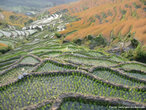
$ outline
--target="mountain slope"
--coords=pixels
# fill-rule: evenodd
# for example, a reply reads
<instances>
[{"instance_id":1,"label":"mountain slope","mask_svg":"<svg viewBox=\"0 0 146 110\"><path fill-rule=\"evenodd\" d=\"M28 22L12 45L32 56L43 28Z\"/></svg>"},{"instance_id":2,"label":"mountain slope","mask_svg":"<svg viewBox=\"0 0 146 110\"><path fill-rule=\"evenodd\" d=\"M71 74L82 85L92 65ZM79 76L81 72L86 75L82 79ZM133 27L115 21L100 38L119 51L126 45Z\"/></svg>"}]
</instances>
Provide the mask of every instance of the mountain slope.
<instances>
[{"instance_id":1,"label":"mountain slope","mask_svg":"<svg viewBox=\"0 0 146 110\"><path fill-rule=\"evenodd\" d=\"M104 48L100 48L99 46L93 50L90 49L84 45L79 45L73 42L64 42L64 36L61 36L58 32L65 29L65 25L68 24L67 30L63 32L68 34L67 38L75 33L80 36L81 34L77 32L84 31L82 35L95 32L96 35L98 31L104 31L107 25L106 18L107 14L100 13L98 10L106 11L105 7L96 7L93 1L93 6L84 12L81 5L77 6L81 10L73 14L71 10L67 13L66 7L64 7L65 10L52 14L45 13L38 19L19 30L13 29L0 29L0 110L99 110L107 110L112 108L116 109L123 108L146 108L146 101L144 97L146 96L146 64L135 61L131 61L117 54L108 51ZM113 20L109 20L109 25L121 25L124 27L123 21L129 21L125 19L119 20L116 15ZM104 43L101 35L97 37L87 36L92 40L91 44L98 44L99 42ZM103 16L105 19L98 20L93 17L96 13ZM104 25L100 30L96 30L96 24L100 25ZM101 6L106 6L110 9L113 4L109 6L103 2ZM145 54L144 59L139 49L140 57L144 62ZM5 19L2 13L0 15L0 19ZM112 10L108 15L110 16L114 14ZM143 24L142 23L137 25L142 28ZM77 16L82 19L78 19L73 16ZM123 29L120 26L117 30ZM68 17L69 12L72 16ZM117 7L118 4L114 3ZM125 14L125 11L121 12ZM71 26L70 22L73 22ZM76 4L81 2L76 2Z\"/></svg>"},{"instance_id":2,"label":"mountain slope","mask_svg":"<svg viewBox=\"0 0 146 110\"><path fill-rule=\"evenodd\" d=\"M135 37L139 40L146 44L146 38L145 40L146 32L146 14L145 10L146 6L144 1L140 0L92 0L81 0L78 2L76 2L69 5L64 5L53 8L49 11L53 13L59 10L62 10L67 9L71 15L80 18L80 20L67 25L67 29L64 31L60 33L62 34L66 34L74 31L74 33L70 34L65 38L68 40L72 40L78 38L83 38L89 34L97 36L98 34L102 34L109 40L111 37L115 37L120 36L121 38L129 33L134 33L135 31Z\"/></svg>"},{"instance_id":3,"label":"mountain slope","mask_svg":"<svg viewBox=\"0 0 146 110\"><path fill-rule=\"evenodd\" d=\"M29 17L25 15L21 14L18 14L13 12L2 10L0 12L0 27L3 28L8 25L17 26L17 27L21 27L21 28L25 26L25 24L26 24L34 20L35 20L35 18Z\"/></svg>"},{"instance_id":4,"label":"mountain slope","mask_svg":"<svg viewBox=\"0 0 146 110\"><path fill-rule=\"evenodd\" d=\"M58 5L61 4L70 2L75 1L77 0L30 0L32 1L28 0L25 0L25 2L21 0L0 0L1 5L6 6L15 6L19 5L23 6L36 7L42 7L49 3L53 3Z\"/></svg>"},{"instance_id":5,"label":"mountain slope","mask_svg":"<svg viewBox=\"0 0 146 110\"><path fill-rule=\"evenodd\" d=\"M146 94L145 85L146 79L145 75L146 69L146 65L138 62L131 62L124 58L116 55L110 54L104 51L98 50L90 50L82 46L79 46L71 42L67 43L61 44L61 39L57 39L49 37L44 39L43 37L50 34L49 30L36 33L34 36L29 36L29 41L15 49L8 52L3 55L0 55L0 98L1 96L0 104L1 102L0 109L3 110L15 109L18 110L26 110L37 109L41 110L45 109L58 110L57 108L60 108L60 110L68 110L69 108L77 110L86 110L83 108L87 108L87 110L98 109L109 109L109 107L119 108L120 107L125 108L129 107L133 108L137 107L146 107L145 99L144 98ZM15 41L16 40L20 41L16 37Z\"/></svg>"}]
</instances>

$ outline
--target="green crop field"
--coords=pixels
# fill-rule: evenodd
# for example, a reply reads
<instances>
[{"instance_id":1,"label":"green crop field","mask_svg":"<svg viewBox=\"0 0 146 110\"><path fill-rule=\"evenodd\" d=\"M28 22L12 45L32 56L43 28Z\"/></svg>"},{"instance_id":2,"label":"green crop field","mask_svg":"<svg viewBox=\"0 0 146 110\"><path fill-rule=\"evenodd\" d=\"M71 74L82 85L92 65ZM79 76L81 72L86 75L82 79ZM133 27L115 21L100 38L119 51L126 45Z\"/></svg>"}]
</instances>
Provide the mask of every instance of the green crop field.
<instances>
[{"instance_id":1,"label":"green crop field","mask_svg":"<svg viewBox=\"0 0 146 110\"><path fill-rule=\"evenodd\" d=\"M144 12L139 9L132 8L128 3L125 9L125 3L123 2L129 3L131 0L81 0L77 6L79 8L74 8L75 3L71 9L65 5L60 9L53 8L55 9L49 12L45 9L37 15L36 20L29 24L29 23L22 29L18 29L12 26L5 27L0 29L0 42L2 46L7 46L9 47L0 49L0 110L130 110L134 108L139 110L146 108L146 75L145 52L143 52L142 44L137 39L137 37L143 37L144 33L146 32L143 27L144 21L140 17ZM132 20L130 24L128 24L131 19L126 15L131 13L135 10L138 14L137 19ZM95 10L88 11L88 8L93 5L98 6ZM42 3L37 5L46 5L41 0L33 1L35 3ZM78 17L76 13L70 15L69 12L77 12L82 15ZM99 1L103 2L100 4L105 4L103 8L99 4L94 3ZM81 13L82 9L88 12L86 16ZM129 30L129 25L130 27L130 32L126 34L125 31ZM134 34L132 29L139 30ZM111 4L107 5L105 1L109 1ZM108 24L103 25L101 24L108 21ZM106 36L102 35L102 31L105 32ZM77 1L75 0L62 0L65 1ZM119 17L120 21L115 22ZM60 0L51 0L53 2ZM135 28L132 24L136 24ZM140 7L144 9L143 5ZM9 29L9 27L13 28L15 29ZM91 14L95 11L95 14ZM109 25L109 28L105 27ZM109 37L108 34L112 34ZM134 35L136 35L136 40L134 36ZM42 0L47 2L47 0ZM94 21L96 16L96 21ZM120 32L121 30L125 32ZM110 37L112 38L104 39ZM113 34L115 33L120 35Z\"/></svg>"},{"instance_id":2,"label":"green crop field","mask_svg":"<svg viewBox=\"0 0 146 110\"><path fill-rule=\"evenodd\" d=\"M114 55L106 55L104 51L102 52L89 50L81 46L76 46L78 45L70 43L64 44L59 44L60 40L56 39L51 39L47 40L43 40L38 43L33 43L28 45L20 46L20 48L9 52L5 54L0 57L0 110L21 109L33 109L46 110L50 109L55 110L55 109L68 110L85 110L108 109L116 109L119 107L146 107L146 88L145 90L146 82L146 65L138 62L131 62L126 59L119 56Z\"/></svg>"}]
</instances>

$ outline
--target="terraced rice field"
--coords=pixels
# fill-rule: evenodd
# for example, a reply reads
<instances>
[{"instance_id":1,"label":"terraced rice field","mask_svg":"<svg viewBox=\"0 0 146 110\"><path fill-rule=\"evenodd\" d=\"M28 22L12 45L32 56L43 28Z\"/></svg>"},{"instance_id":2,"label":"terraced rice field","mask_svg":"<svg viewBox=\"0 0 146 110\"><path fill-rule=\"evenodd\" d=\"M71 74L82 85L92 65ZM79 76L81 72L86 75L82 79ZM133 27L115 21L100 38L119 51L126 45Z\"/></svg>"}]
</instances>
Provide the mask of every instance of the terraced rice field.
<instances>
[{"instance_id":1,"label":"terraced rice field","mask_svg":"<svg viewBox=\"0 0 146 110\"><path fill-rule=\"evenodd\" d=\"M122 64L118 67L120 67L124 69L134 70L133 69L144 71L146 72L146 67L145 66L141 64L132 63L130 64Z\"/></svg>"},{"instance_id":2,"label":"terraced rice field","mask_svg":"<svg viewBox=\"0 0 146 110\"><path fill-rule=\"evenodd\" d=\"M67 55L61 55L63 56L58 56L58 58L69 61L72 61L76 63L81 63L87 65L91 65L106 66L112 66L117 64L117 62L115 61L110 60L106 59L102 59L98 58L100 59L96 58L90 58L81 56Z\"/></svg>"},{"instance_id":3,"label":"terraced rice field","mask_svg":"<svg viewBox=\"0 0 146 110\"><path fill-rule=\"evenodd\" d=\"M30 71L30 70L34 67L30 65L26 66L25 65L23 66L17 65L19 66L14 66L16 67L8 70L9 71L4 71L3 74L0 75L0 82L1 80L0 84L5 84L12 81L17 79L22 77L21 76L21 75Z\"/></svg>"},{"instance_id":4,"label":"terraced rice field","mask_svg":"<svg viewBox=\"0 0 146 110\"><path fill-rule=\"evenodd\" d=\"M113 110L114 108L114 110L118 109L118 106L115 106L111 104L108 105L111 107L105 106L105 105L109 103L104 103L97 101L88 100L80 98L75 99L73 98L67 98L69 99L65 99L64 103L61 104L60 109L63 110L105 110L109 109Z\"/></svg>"},{"instance_id":5,"label":"terraced rice field","mask_svg":"<svg viewBox=\"0 0 146 110\"><path fill-rule=\"evenodd\" d=\"M125 85L130 86L135 86L133 87L137 86L137 87L141 86L145 86L145 84L138 81L136 81L126 78L126 77L116 73L117 72L105 70L96 70L92 73L95 75L99 77L100 78L105 79L103 80L108 80L108 81L113 83Z\"/></svg>"},{"instance_id":6,"label":"terraced rice field","mask_svg":"<svg viewBox=\"0 0 146 110\"><path fill-rule=\"evenodd\" d=\"M41 40L43 41L32 43L9 52L0 57L0 110L10 110L14 109L18 110L23 109L55 110L86 110L109 109L118 109L118 107L124 108L129 107L146 108L146 73L145 71L146 65L138 62L131 62L126 59L119 56L114 56L112 55L106 56L105 52L101 52L89 50L77 45L70 43L59 45L59 40L50 39L49 41Z\"/></svg>"}]
</instances>

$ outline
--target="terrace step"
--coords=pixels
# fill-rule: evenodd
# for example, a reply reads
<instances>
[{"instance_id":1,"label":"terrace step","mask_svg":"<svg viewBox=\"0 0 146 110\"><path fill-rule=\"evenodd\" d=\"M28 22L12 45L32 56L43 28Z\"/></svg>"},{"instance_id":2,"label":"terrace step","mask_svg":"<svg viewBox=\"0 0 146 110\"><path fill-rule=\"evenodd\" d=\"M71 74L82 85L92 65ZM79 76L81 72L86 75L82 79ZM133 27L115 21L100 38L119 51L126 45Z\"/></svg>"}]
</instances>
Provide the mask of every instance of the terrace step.
<instances>
[{"instance_id":1,"label":"terrace step","mask_svg":"<svg viewBox=\"0 0 146 110\"><path fill-rule=\"evenodd\" d=\"M1 86L0 89L1 89L0 94L2 101L2 107L3 109L7 109L11 108L11 109L15 108L14 104L15 105L19 108L30 105L30 103L27 103L31 101L31 104L34 104L40 102L38 101L46 100L50 100L57 96L63 94L61 93L66 93L70 92L75 93L81 93L85 95L88 94L92 95L109 97L122 98L122 99L145 103L144 98L146 94L140 90L138 91L132 88L128 90L120 88L116 86L109 85L100 81L96 79L92 79L86 75L80 72L74 71L67 71L69 72L43 73L31 73L25 76L21 79L18 79L17 81L7 85L8 86ZM7 100L7 98L11 99L12 100ZM8 106L3 106L6 104ZM34 98L33 99L33 100L30 99ZM6 95L1 95L4 94Z\"/></svg>"}]
</instances>

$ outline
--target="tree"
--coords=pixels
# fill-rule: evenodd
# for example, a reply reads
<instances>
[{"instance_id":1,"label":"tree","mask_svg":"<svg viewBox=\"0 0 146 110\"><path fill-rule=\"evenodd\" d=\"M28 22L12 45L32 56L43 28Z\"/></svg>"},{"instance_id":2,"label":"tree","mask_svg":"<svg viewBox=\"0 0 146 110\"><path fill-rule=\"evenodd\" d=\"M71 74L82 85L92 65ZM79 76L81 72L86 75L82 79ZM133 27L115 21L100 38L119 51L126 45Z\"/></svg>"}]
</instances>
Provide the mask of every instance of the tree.
<instances>
[{"instance_id":1,"label":"tree","mask_svg":"<svg viewBox=\"0 0 146 110\"><path fill-rule=\"evenodd\" d=\"M61 38L63 36L61 34L57 32L56 34L55 32L55 36L58 38Z\"/></svg>"}]
</instances>

